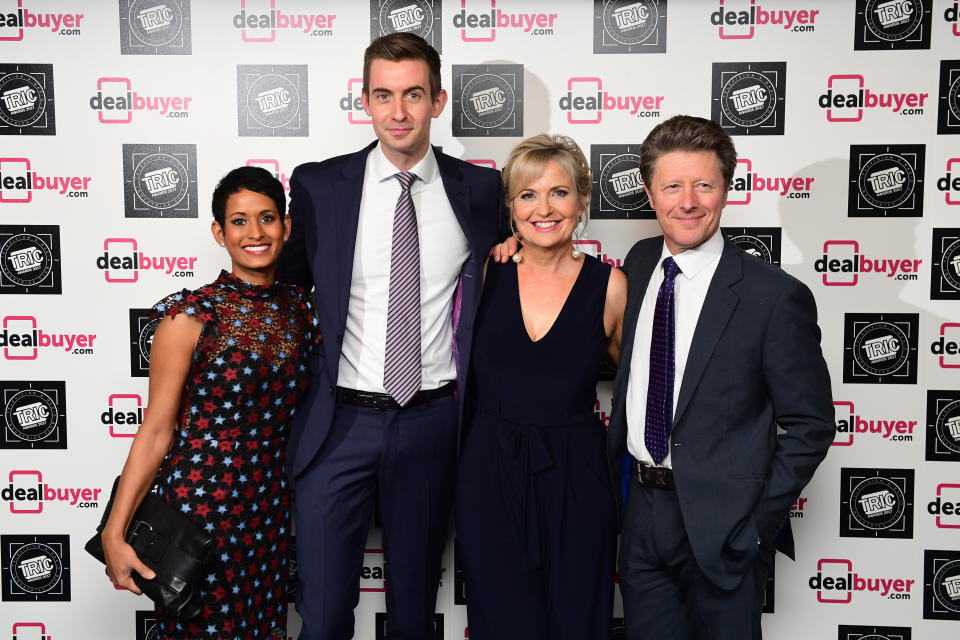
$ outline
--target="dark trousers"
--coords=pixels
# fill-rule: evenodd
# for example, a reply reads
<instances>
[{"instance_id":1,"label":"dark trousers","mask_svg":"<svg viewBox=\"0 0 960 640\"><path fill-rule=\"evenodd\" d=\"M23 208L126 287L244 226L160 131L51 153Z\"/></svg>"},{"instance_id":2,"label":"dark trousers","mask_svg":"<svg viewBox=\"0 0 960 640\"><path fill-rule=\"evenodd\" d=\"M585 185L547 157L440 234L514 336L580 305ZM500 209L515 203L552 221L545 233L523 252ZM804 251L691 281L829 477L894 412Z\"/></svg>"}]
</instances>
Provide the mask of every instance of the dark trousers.
<instances>
[{"instance_id":1,"label":"dark trousers","mask_svg":"<svg viewBox=\"0 0 960 640\"><path fill-rule=\"evenodd\" d=\"M772 562L773 549L761 548L739 586L729 591L718 588L702 573L693 554L682 519L676 491L646 487L634 482L630 486L621 541L619 577L628 640L761 640L760 616L767 573Z\"/></svg>"},{"instance_id":2,"label":"dark trousers","mask_svg":"<svg viewBox=\"0 0 960 640\"><path fill-rule=\"evenodd\" d=\"M424 640L433 637L433 624L442 550L445 546L454 491L457 432L457 405L453 394L421 405L389 412L338 403L331 430L316 458L297 480L295 501L298 569L297 611L305 622L299 640L340 640L354 637L354 609L359 601L360 572L376 492L383 522L383 545L386 563L386 604L390 640Z\"/></svg>"}]
</instances>

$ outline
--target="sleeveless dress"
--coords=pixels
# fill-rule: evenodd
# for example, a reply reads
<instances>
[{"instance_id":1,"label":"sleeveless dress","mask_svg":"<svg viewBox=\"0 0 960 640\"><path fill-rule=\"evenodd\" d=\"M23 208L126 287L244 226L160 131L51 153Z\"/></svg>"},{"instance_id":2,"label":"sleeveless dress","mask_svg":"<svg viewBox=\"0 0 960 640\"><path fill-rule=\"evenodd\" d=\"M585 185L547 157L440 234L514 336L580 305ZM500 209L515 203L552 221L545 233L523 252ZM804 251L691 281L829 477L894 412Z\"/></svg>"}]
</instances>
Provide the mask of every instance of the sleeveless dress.
<instances>
[{"instance_id":1,"label":"sleeveless dress","mask_svg":"<svg viewBox=\"0 0 960 640\"><path fill-rule=\"evenodd\" d=\"M597 382L607 349L603 315L610 266L585 254L582 268L552 328L536 342L531 340L523 323L515 263L489 263L476 325L458 477L456 515L459 554L465 569L470 640L501 640L506 638L591 640L609 637L612 618L617 515L605 457L605 431L594 411Z\"/></svg>"},{"instance_id":2,"label":"sleeveless dress","mask_svg":"<svg viewBox=\"0 0 960 640\"><path fill-rule=\"evenodd\" d=\"M158 494L216 537L214 558L202 591L203 614L191 620L180 620L157 606L158 640L286 639L286 621L291 490L282 463L295 404L307 385L306 362L312 335L312 313L308 297L302 289L286 284L252 285L223 270L216 281L195 291L184 290L164 298L153 309L154 318L185 313L204 323L182 394L174 443L159 470Z\"/></svg>"}]
</instances>

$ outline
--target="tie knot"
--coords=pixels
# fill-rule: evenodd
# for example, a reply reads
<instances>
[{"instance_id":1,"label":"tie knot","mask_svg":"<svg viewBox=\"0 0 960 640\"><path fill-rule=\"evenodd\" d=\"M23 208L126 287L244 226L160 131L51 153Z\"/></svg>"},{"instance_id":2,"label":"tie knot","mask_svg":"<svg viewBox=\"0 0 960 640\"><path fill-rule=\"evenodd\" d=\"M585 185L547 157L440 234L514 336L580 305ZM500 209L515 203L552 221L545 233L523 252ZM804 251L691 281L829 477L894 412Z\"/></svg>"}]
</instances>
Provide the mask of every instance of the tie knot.
<instances>
[{"instance_id":1,"label":"tie knot","mask_svg":"<svg viewBox=\"0 0 960 640\"><path fill-rule=\"evenodd\" d=\"M673 280L681 271L678 265L672 257L669 256L663 260L664 276L666 280Z\"/></svg>"},{"instance_id":2,"label":"tie knot","mask_svg":"<svg viewBox=\"0 0 960 640\"><path fill-rule=\"evenodd\" d=\"M410 188L413 182L417 179L416 175L410 172L398 172L395 176L398 180L401 186L404 191L409 191Z\"/></svg>"}]
</instances>

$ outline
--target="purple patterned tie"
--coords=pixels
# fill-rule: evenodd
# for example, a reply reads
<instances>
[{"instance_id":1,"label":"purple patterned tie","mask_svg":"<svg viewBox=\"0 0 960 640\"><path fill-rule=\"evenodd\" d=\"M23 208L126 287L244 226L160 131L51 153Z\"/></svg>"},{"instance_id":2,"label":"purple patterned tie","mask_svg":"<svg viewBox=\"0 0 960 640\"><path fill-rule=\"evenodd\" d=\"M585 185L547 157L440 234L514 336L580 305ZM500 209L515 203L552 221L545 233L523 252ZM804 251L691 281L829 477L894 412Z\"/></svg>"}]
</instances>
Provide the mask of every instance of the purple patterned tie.
<instances>
[{"instance_id":1,"label":"purple patterned tie","mask_svg":"<svg viewBox=\"0 0 960 640\"><path fill-rule=\"evenodd\" d=\"M668 453L668 443L672 426L675 367L674 304L674 278L681 271L672 257L668 257L663 260L664 278L658 292L654 315L650 352L649 383L647 397L644 436L644 443L655 464L660 465Z\"/></svg>"},{"instance_id":2,"label":"purple patterned tie","mask_svg":"<svg viewBox=\"0 0 960 640\"><path fill-rule=\"evenodd\" d=\"M401 192L397 202L393 227L384 369L384 389L403 407L421 387L420 271L418 235L416 214L409 188L418 176L408 172L400 172L395 175L401 186Z\"/></svg>"}]
</instances>

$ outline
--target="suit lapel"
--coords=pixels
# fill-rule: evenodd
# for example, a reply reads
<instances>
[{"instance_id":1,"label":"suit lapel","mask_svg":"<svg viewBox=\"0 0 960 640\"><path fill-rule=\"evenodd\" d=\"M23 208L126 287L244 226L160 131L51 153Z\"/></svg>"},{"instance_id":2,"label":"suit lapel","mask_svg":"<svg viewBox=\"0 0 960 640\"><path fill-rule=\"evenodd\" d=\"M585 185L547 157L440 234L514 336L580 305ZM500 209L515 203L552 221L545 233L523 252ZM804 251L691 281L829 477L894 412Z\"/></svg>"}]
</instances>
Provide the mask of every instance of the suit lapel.
<instances>
[{"instance_id":1,"label":"suit lapel","mask_svg":"<svg viewBox=\"0 0 960 640\"><path fill-rule=\"evenodd\" d=\"M679 424L721 335L724 331L740 298L731 290L731 286L742 279L742 257L739 250L725 239L723 252L705 298L693 337L675 410L673 423L675 428Z\"/></svg>"},{"instance_id":2,"label":"suit lapel","mask_svg":"<svg viewBox=\"0 0 960 640\"><path fill-rule=\"evenodd\" d=\"M337 181L333 188L334 200L333 205L335 233L337 238L337 300L339 312L338 317L345 317L349 301L349 294L352 278L353 266L366 160L369 153L375 146L375 142L353 156L344 167L342 171L342 180ZM325 203L317 203L322 208Z\"/></svg>"}]
</instances>

